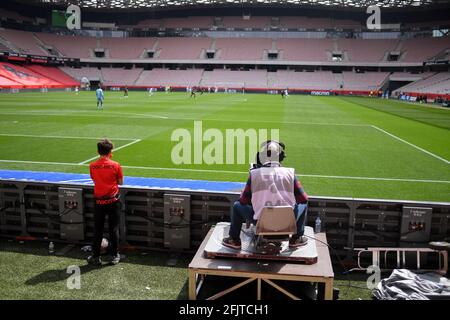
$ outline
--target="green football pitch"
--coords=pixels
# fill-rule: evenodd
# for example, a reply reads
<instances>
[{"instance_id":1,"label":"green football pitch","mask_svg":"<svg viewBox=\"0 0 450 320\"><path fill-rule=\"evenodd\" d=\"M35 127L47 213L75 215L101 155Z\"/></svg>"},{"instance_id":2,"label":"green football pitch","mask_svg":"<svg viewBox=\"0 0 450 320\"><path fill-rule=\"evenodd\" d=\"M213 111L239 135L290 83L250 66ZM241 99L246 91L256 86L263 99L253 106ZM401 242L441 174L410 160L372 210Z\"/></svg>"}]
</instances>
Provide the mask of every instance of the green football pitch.
<instances>
[{"instance_id":1,"label":"green football pitch","mask_svg":"<svg viewBox=\"0 0 450 320\"><path fill-rule=\"evenodd\" d=\"M278 129L280 138L287 146L285 165L294 168L309 195L435 201L450 201L450 110L377 98L293 96L283 99L278 95L254 94L203 94L191 99L187 93L158 93L150 97L146 92L131 92L127 99L119 92L106 92L104 110L96 110L95 92L81 92L77 95L69 92L3 94L0 98L0 169L88 173L88 163L96 156L96 139L109 137L115 145L114 159L122 163L125 176L135 176L224 181L246 181L249 163L239 164L177 164L172 161L172 151L178 142L170 140L175 129L186 129L194 135L194 121L201 121L203 133L212 128L226 136L226 129L262 130ZM210 142L203 141L203 151Z\"/></svg>"}]
</instances>

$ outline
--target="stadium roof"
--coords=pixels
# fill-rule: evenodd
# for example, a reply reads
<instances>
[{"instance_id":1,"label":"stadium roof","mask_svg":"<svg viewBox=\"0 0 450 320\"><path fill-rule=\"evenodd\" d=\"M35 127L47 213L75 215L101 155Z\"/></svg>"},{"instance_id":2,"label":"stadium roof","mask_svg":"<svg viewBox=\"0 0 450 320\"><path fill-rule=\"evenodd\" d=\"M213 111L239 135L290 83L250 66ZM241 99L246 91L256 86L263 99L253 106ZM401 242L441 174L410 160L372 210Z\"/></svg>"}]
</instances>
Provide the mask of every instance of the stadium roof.
<instances>
[{"instance_id":1,"label":"stadium roof","mask_svg":"<svg viewBox=\"0 0 450 320\"><path fill-rule=\"evenodd\" d=\"M316 6L358 8L363 8L372 5L377 5L386 8L393 8L416 7L425 5L442 4L449 3L445 0L35 0L35 2L51 5L64 5L75 4L85 8L125 9L153 8L176 7L201 6L226 5L274 5L281 6L285 5L290 6L294 5L299 6Z\"/></svg>"}]
</instances>

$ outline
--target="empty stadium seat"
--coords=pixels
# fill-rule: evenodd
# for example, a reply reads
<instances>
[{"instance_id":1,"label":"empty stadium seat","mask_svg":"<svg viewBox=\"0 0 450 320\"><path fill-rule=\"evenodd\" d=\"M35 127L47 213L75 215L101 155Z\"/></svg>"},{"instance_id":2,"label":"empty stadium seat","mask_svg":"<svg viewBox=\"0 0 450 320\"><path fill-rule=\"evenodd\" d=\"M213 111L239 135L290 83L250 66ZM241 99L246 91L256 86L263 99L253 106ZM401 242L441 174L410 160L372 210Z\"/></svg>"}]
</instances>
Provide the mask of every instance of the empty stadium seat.
<instances>
[{"instance_id":1,"label":"empty stadium seat","mask_svg":"<svg viewBox=\"0 0 450 320\"><path fill-rule=\"evenodd\" d=\"M138 79L136 80L135 85L143 87L174 86L198 86L200 82L202 76L203 70L199 69L191 70L176 70L160 69L155 69L142 71Z\"/></svg>"}]
</instances>

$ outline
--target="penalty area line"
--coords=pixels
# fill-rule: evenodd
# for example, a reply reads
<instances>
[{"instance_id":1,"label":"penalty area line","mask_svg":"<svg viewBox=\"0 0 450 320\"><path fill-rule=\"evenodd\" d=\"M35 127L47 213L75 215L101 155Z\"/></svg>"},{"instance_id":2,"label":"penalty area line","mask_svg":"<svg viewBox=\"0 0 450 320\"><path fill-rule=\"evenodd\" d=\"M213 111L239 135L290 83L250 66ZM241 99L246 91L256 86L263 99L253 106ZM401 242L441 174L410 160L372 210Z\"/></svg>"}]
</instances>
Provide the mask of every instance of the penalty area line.
<instances>
[{"instance_id":1,"label":"penalty area line","mask_svg":"<svg viewBox=\"0 0 450 320\"><path fill-rule=\"evenodd\" d=\"M84 140L82 139L91 140L97 140L104 139L104 136L103 138L91 137L71 136L66 136L46 135L38 135L22 134L18 134L0 133L0 136L13 137L25 137L36 138L65 139L75 139ZM107 138L111 140L124 141L133 141L138 139L132 138Z\"/></svg>"},{"instance_id":2,"label":"penalty area line","mask_svg":"<svg viewBox=\"0 0 450 320\"><path fill-rule=\"evenodd\" d=\"M405 140L399 137L380 128L374 125L371 126L371 127L393 138L410 146L418 150L435 158L447 164L450 164L450 161L439 156L424 149Z\"/></svg>"},{"instance_id":3,"label":"penalty area line","mask_svg":"<svg viewBox=\"0 0 450 320\"><path fill-rule=\"evenodd\" d=\"M142 141L141 139L137 139L131 142L121 146L117 148L115 148L111 151L115 152L132 145L141 141ZM98 155L97 155L93 157L83 161L77 164L82 165L83 165L93 160L98 158Z\"/></svg>"}]
</instances>

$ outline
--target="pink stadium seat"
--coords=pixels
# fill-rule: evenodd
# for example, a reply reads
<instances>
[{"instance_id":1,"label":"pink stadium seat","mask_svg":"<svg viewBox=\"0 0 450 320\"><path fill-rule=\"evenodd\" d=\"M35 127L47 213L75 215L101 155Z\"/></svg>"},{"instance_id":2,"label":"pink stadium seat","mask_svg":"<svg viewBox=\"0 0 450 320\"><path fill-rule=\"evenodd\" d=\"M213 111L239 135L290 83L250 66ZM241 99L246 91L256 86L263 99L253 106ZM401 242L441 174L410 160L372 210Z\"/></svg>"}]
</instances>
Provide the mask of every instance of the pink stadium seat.
<instances>
[{"instance_id":1,"label":"pink stadium seat","mask_svg":"<svg viewBox=\"0 0 450 320\"><path fill-rule=\"evenodd\" d=\"M381 40L371 40L349 39L338 39L337 42L338 50L342 51L347 53L348 60L352 62L377 62L382 61L387 53L395 49L399 41L397 40L389 40L385 39Z\"/></svg>"},{"instance_id":2,"label":"pink stadium seat","mask_svg":"<svg viewBox=\"0 0 450 320\"><path fill-rule=\"evenodd\" d=\"M281 60L292 61L328 61L327 52L333 52L333 45L332 40L328 39L277 39L277 48L281 51L280 56Z\"/></svg>"},{"instance_id":3,"label":"pink stadium seat","mask_svg":"<svg viewBox=\"0 0 450 320\"><path fill-rule=\"evenodd\" d=\"M263 16L250 16L250 19L245 19L241 16L226 16L222 18L223 27L228 28L255 28L262 29L266 27L270 26L271 21L271 17Z\"/></svg>"},{"instance_id":4,"label":"pink stadium seat","mask_svg":"<svg viewBox=\"0 0 450 320\"><path fill-rule=\"evenodd\" d=\"M368 91L372 91L379 90L382 85L387 78L389 74L385 72L368 72L362 73L348 72L344 71L342 74L344 87L343 85L343 90Z\"/></svg>"},{"instance_id":5,"label":"pink stadium seat","mask_svg":"<svg viewBox=\"0 0 450 320\"><path fill-rule=\"evenodd\" d=\"M450 48L450 37L444 37L440 38L435 38L413 39L407 39L402 41L401 51L404 52L402 56L401 61L406 62L421 62L428 59L432 58L445 49Z\"/></svg>"},{"instance_id":6,"label":"pink stadium seat","mask_svg":"<svg viewBox=\"0 0 450 320\"><path fill-rule=\"evenodd\" d=\"M267 70L239 71L222 70L218 69L213 71L205 71L201 84L202 86L235 88L239 88L243 87L248 88L267 88Z\"/></svg>"},{"instance_id":7,"label":"pink stadium seat","mask_svg":"<svg viewBox=\"0 0 450 320\"><path fill-rule=\"evenodd\" d=\"M101 73L99 69L97 68L86 67L78 68L64 67L60 67L60 70L67 74L73 78L79 81L84 77L85 77L90 80L101 80Z\"/></svg>"},{"instance_id":8,"label":"pink stadium seat","mask_svg":"<svg viewBox=\"0 0 450 320\"><path fill-rule=\"evenodd\" d=\"M56 81L46 77L31 70L23 67L4 62L0 62L0 76L9 80L30 88L47 87L62 87L63 85Z\"/></svg>"},{"instance_id":9,"label":"pink stadium seat","mask_svg":"<svg viewBox=\"0 0 450 320\"><path fill-rule=\"evenodd\" d=\"M202 51L210 48L211 42L210 38L175 38L159 38L157 47L160 51L157 57L158 59L175 60L173 59L187 60L200 59Z\"/></svg>"},{"instance_id":10,"label":"pink stadium seat","mask_svg":"<svg viewBox=\"0 0 450 320\"><path fill-rule=\"evenodd\" d=\"M441 72L424 78L421 80L411 83L396 90L398 92L424 93L449 94L450 94L450 72Z\"/></svg>"},{"instance_id":11,"label":"pink stadium seat","mask_svg":"<svg viewBox=\"0 0 450 320\"><path fill-rule=\"evenodd\" d=\"M295 29L328 29L339 28L343 29L350 28L357 28L361 27L361 23L358 21L352 20L325 18L313 18L297 16L298 17L290 16L280 17L280 25L282 28Z\"/></svg>"},{"instance_id":12,"label":"pink stadium seat","mask_svg":"<svg viewBox=\"0 0 450 320\"><path fill-rule=\"evenodd\" d=\"M6 18L14 20L19 21L29 22L30 23L34 21L34 19L19 14L19 13L12 11L7 10L0 8L0 16Z\"/></svg>"},{"instance_id":13,"label":"pink stadium seat","mask_svg":"<svg viewBox=\"0 0 450 320\"><path fill-rule=\"evenodd\" d=\"M107 58L120 59L137 59L143 57L144 50L148 49L152 50L156 42L156 38L101 38L100 41L99 47L107 50Z\"/></svg>"},{"instance_id":14,"label":"pink stadium seat","mask_svg":"<svg viewBox=\"0 0 450 320\"><path fill-rule=\"evenodd\" d=\"M37 33L36 36L44 43L51 46L62 54L67 57L80 58L92 58L93 49L97 47L97 39L92 37L70 36L60 35L45 33Z\"/></svg>"},{"instance_id":15,"label":"pink stadium seat","mask_svg":"<svg viewBox=\"0 0 450 320\"><path fill-rule=\"evenodd\" d=\"M278 70L273 77L272 83L271 87L282 89L286 88L293 89L300 89L323 90L334 90L338 89L338 84L331 71L327 71L305 72L298 72L282 70Z\"/></svg>"},{"instance_id":16,"label":"pink stadium seat","mask_svg":"<svg viewBox=\"0 0 450 320\"><path fill-rule=\"evenodd\" d=\"M424 79L434 74L435 73L429 72L418 73L402 72L393 72L388 78L392 81L415 81L419 80Z\"/></svg>"},{"instance_id":17,"label":"pink stadium seat","mask_svg":"<svg viewBox=\"0 0 450 320\"><path fill-rule=\"evenodd\" d=\"M11 80L7 78L0 76L0 88L19 88L23 87L23 85L17 82Z\"/></svg>"},{"instance_id":18,"label":"pink stadium seat","mask_svg":"<svg viewBox=\"0 0 450 320\"><path fill-rule=\"evenodd\" d=\"M49 55L44 49L39 46L38 41L34 36L34 34L30 32L16 30L6 29L0 30L0 37L10 42L19 52L27 54L38 55Z\"/></svg>"},{"instance_id":19,"label":"pink stadium seat","mask_svg":"<svg viewBox=\"0 0 450 320\"><path fill-rule=\"evenodd\" d=\"M143 69L141 68L130 69L130 70L119 68L102 68L101 70L102 84L109 86L133 86L141 73Z\"/></svg>"},{"instance_id":20,"label":"pink stadium seat","mask_svg":"<svg viewBox=\"0 0 450 320\"><path fill-rule=\"evenodd\" d=\"M220 60L262 60L264 57L264 50L270 50L272 47L272 39L240 38L220 38L215 41L215 47L218 51L218 55L216 58Z\"/></svg>"},{"instance_id":21,"label":"pink stadium seat","mask_svg":"<svg viewBox=\"0 0 450 320\"><path fill-rule=\"evenodd\" d=\"M0 44L0 52L11 52L12 50L1 43Z\"/></svg>"},{"instance_id":22,"label":"pink stadium seat","mask_svg":"<svg viewBox=\"0 0 450 320\"><path fill-rule=\"evenodd\" d=\"M151 70L146 70L141 73L135 84L137 86L151 87L154 86L195 86L199 85L202 76L203 70L199 69L189 70L179 70L157 69Z\"/></svg>"},{"instance_id":23,"label":"pink stadium seat","mask_svg":"<svg viewBox=\"0 0 450 320\"><path fill-rule=\"evenodd\" d=\"M155 28L159 28L163 26L163 20L159 19L148 19L140 21L137 25L141 27Z\"/></svg>"},{"instance_id":24,"label":"pink stadium seat","mask_svg":"<svg viewBox=\"0 0 450 320\"><path fill-rule=\"evenodd\" d=\"M30 65L32 66L27 66L27 69L31 70L37 74L44 76L57 82L66 86L75 86L79 85L79 82L74 79L63 72L59 69L55 67L44 66L38 65Z\"/></svg>"},{"instance_id":25,"label":"pink stadium seat","mask_svg":"<svg viewBox=\"0 0 450 320\"><path fill-rule=\"evenodd\" d=\"M195 28L208 29L212 26L213 22L213 18L211 17L204 17L200 16L198 17L176 18L168 18L163 20L164 27L167 28Z\"/></svg>"}]
</instances>

